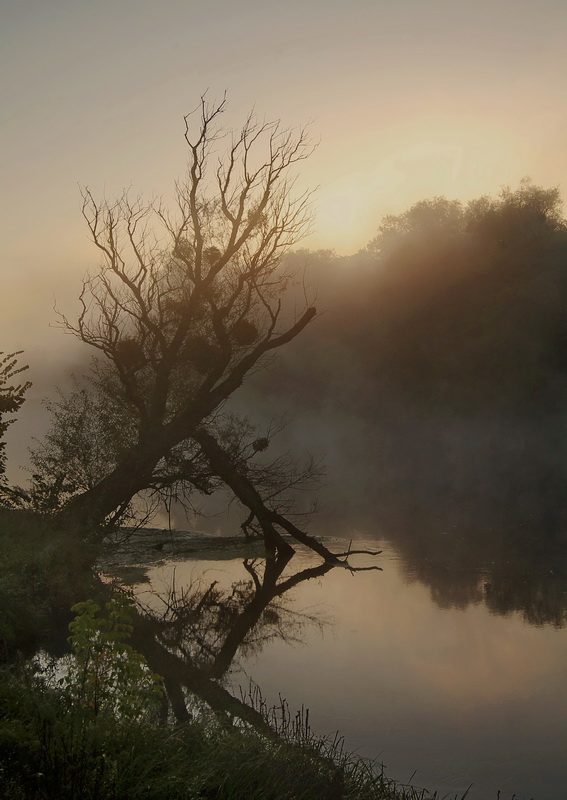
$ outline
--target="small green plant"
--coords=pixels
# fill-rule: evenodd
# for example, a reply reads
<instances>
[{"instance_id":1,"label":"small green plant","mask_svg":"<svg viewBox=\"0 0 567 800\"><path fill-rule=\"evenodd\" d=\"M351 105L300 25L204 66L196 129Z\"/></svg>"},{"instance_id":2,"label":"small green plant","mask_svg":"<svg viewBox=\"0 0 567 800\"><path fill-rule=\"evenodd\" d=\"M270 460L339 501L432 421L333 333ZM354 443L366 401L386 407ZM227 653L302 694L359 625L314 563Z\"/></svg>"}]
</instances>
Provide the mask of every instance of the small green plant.
<instances>
[{"instance_id":1,"label":"small green plant","mask_svg":"<svg viewBox=\"0 0 567 800\"><path fill-rule=\"evenodd\" d=\"M273 731L273 736L245 724L228 725L211 712L194 718L182 726L156 725L154 713L162 683L130 644L134 611L132 598L120 593L102 606L91 600L76 604L69 640L71 647L64 676L55 681L51 668L30 667L0 671L0 784L2 800L49 800L63 798L70 800L323 800L435 800L435 795L389 781L380 768L345 752L340 738L321 738L311 731L306 710L293 715L283 699L276 709L269 709L256 686L243 699L261 712Z\"/></svg>"},{"instance_id":2,"label":"small green plant","mask_svg":"<svg viewBox=\"0 0 567 800\"><path fill-rule=\"evenodd\" d=\"M66 797L79 800L120 800L128 797L152 797L151 793L130 794L122 784L124 778L139 788L152 785L163 769L144 749L146 740L152 741L155 753L158 728L154 725L162 691L161 679L149 669L144 659L129 643L133 628L133 600L121 593L102 606L91 600L72 606L76 618L69 624L71 653L51 666L29 665L11 674L7 670L0 678L0 786L10 775L13 785L4 797L16 800L49 800L53 797Z\"/></svg>"},{"instance_id":3,"label":"small green plant","mask_svg":"<svg viewBox=\"0 0 567 800\"><path fill-rule=\"evenodd\" d=\"M68 672L59 682L72 702L78 704L87 712L96 717L105 714L123 721L142 721L150 717L163 690L161 678L149 669L143 657L128 642L133 630L133 600L125 594L119 594L104 605L104 613L99 605L91 599L72 606L76 616L69 626L71 633L69 640L72 651Z\"/></svg>"}]
</instances>

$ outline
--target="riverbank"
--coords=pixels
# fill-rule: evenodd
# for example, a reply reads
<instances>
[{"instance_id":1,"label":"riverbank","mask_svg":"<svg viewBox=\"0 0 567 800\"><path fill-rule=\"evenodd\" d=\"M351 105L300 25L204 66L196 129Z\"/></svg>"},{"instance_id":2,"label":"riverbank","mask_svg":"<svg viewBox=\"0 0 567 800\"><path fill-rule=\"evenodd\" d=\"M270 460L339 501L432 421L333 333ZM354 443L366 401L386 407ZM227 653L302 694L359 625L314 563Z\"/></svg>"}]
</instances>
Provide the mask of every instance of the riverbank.
<instances>
[{"instance_id":1,"label":"riverbank","mask_svg":"<svg viewBox=\"0 0 567 800\"><path fill-rule=\"evenodd\" d=\"M422 790L397 785L383 774L380 768L344 752L339 739L321 739L312 735L304 719L281 717L272 737L267 737L247 726L226 726L207 713L181 726L121 722L102 716L96 720L86 709L71 709L59 690L49 689L27 676L4 673L0 682L0 776L4 800L47 800L64 797L68 800L224 800L387 800L426 800L433 797Z\"/></svg>"},{"instance_id":2,"label":"riverbank","mask_svg":"<svg viewBox=\"0 0 567 800\"><path fill-rule=\"evenodd\" d=\"M93 712L92 703L73 701L64 685L46 679L46 672L34 666L33 656L42 647L42 664L62 655L68 644L63 633L73 615L66 602L86 599L85 592L95 592L107 600L110 587L99 582L95 573L61 558L42 525L28 525L24 517L13 517L1 530L0 592L3 608L0 635L4 665L0 674L0 782L3 800L47 800L64 797L68 800L265 800L427 800L428 792L397 784L386 777L381 767L346 753L339 738L322 738L312 734L305 715L292 715L283 703L280 710L252 709L266 723L259 729L238 719L212 712L199 700L191 702L188 721L180 725L163 707L141 720L121 719L112 714ZM148 549L157 555L174 540L176 534L151 532L147 538ZM192 549L205 544L225 551L229 543L195 536L186 545ZM257 543L242 541L243 547L255 553ZM49 657L44 648L56 638ZM234 539L231 546L241 551L241 543ZM85 671L86 686L90 679Z\"/></svg>"}]
</instances>

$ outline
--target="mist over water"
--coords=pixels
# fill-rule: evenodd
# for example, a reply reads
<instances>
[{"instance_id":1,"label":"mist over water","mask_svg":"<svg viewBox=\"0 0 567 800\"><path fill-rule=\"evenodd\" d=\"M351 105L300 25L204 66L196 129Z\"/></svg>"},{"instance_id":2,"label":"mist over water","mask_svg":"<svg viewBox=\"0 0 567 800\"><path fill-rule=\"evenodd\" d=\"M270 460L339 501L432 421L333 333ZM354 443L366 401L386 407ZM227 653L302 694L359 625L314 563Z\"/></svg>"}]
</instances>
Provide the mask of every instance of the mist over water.
<instances>
[{"instance_id":1,"label":"mist over water","mask_svg":"<svg viewBox=\"0 0 567 800\"><path fill-rule=\"evenodd\" d=\"M182 618L191 623L193 636L182 641L203 674L219 676L235 697L249 697L250 687L258 687L265 705L278 705L284 696L293 712L308 706L310 722L316 732L327 735L338 729L345 738L347 747L368 758L378 758L396 780L439 790L441 796L460 797L470 784L473 800L494 800L496 796L553 800L560 796L566 778L563 751L567 702L563 679L567 653L565 636L550 619L528 619L524 611L494 608L471 589L474 567L451 567L452 598L429 589L423 571L448 569L414 555L411 561L386 542L357 542L358 546L378 543L383 550L381 557L352 556L353 565L380 564L382 570L353 574L321 564L313 554L301 548L282 573L266 568L255 543L203 537L187 542L178 534L152 533L145 548L138 542L134 559L145 563L145 580L135 589L142 602L163 613L180 636ZM197 603L202 610L197 617L189 612ZM165 545L158 555L155 549L156 538Z\"/></svg>"},{"instance_id":2,"label":"mist over water","mask_svg":"<svg viewBox=\"0 0 567 800\"><path fill-rule=\"evenodd\" d=\"M288 417L289 423L274 446L323 458L326 469L324 485L317 495L318 511L308 523L310 531L350 538L387 538L411 566L413 579L426 583L439 605L461 607L481 601L501 615L517 609L533 624L565 625L567 602L567 415L567 385L564 350L567 334L562 310L567 299L565 264L567 245L563 224L549 212L547 218L538 205L546 193L526 183L476 222L463 229L463 209L436 198L390 221L372 247L350 258L335 258L327 253L294 255L310 263L319 289L319 316L308 333L284 350L276 367L255 377L234 400L240 412L267 421L271 415ZM421 228L423 214L428 215L426 231Z\"/></svg>"},{"instance_id":3,"label":"mist over water","mask_svg":"<svg viewBox=\"0 0 567 800\"><path fill-rule=\"evenodd\" d=\"M567 246L563 224L556 214L558 195L526 184L478 212L438 198L419 204L400 217L386 219L376 240L354 257L340 258L327 251L291 253L287 262L298 274L287 295L287 314L314 295L319 315L303 334L280 351L276 360L250 377L234 395L226 409L250 418L261 434L275 417L287 423L265 453L266 461L287 450L305 461L310 453L325 469L319 488L296 492L297 510L308 512L316 501L316 513L299 521L312 534L388 540L411 566L412 579L428 584L438 604L462 607L480 600L501 613L516 609L532 620L564 625L566 602L567 547L565 494L567 462L567 377L563 343L567 340L563 309L567 294L564 264ZM206 516L187 519L181 507L159 517L159 524L224 533L236 533L244 515L233 505L226 511L226 495L195 500ZM69 384L70 373L87 371L89 355L64 338L69 360L55 373L40 369L32 407L21 411L21 425L39 436L46 417L37 416L39 389ZM17 445L19 424L9 432Z\"/></svg>"},{"instance_id":4,"label":"mist over water","mask_svg":"<svg viewBox=\"0 0 567 800\"><path fill-rule=\"evenodd\" d=\"M308 706L316 732L344 734L347 748L385 763L389 775L453 798L473 783L470 800L559 800L567 795L567 637L567 222L558 187L567 184L565 80L567 7L556 0L518 3L390 2L192 3L14 3L2 13L3 81L3 354L16 353L32 384L5 437L0 401L0 483L12 490L0 504L0 662L44 648L56 658L69 649L70 606L80 599L108 599L103 544L95 557L85 519L109 520L114 497L141 519L157 484L188 477L193 508L173 502L143 522L151 527L110 550L119 562L118 587L133 585L150 614L140 613L134 646L169 683L164 719L184 723L196 707L236 720L241 689L257 683L268 704L285 697L292 712ZM175 180L193 151L186 117L199 125L199 99L222 111L219 128L202 139L212 177L193 161L192 209L172 240L166 236L126 261L148 286L138 341L127 314L105 319L106 355L58 329L57 307L74 323L81 314L81 280L102 265L81 197L94 212L145 199L176 212ZM372 565L373 571L351 574L299 546L288 563L281 538L278 558L267 559L262 537L247 540L242 525L250 510L217 484L227 481L196 425L219 437L238 473L255 486L268 506L337 553L359 547L384 550L380 556L348 556L352 564ZM306 124L318 146L288 176L261 212L262 182L246 175L264 162L273 175L274 138L265 156L222 161L250 107L289 143ZM316 306L317 316L215 407L214 418L199 415L198 387L215 387L220 346L235 362L262 339L281 291L283 306L274 337ZM0 701L0 785L12 771L11 750L25 748L19 702L9 731L2 678ZM117 793L111 773L146 792L144 754L123 771L105 743L100 762L109 776L109 797ZM207 279L232 218L232 234L254 225L211 283ZM313 225L295 227L283 201L288 196L313 200ZM106 488L75 506L76 538L51 521L107 477ZM21 785L39 792L45 772L32 742ZM176 455L162 429L183 406L190 416ZM293 482L292 459L312 467L310 479L268 498L277 480ZM114 362L116 380L90 383L93 354ZM244 275L231 316L224 316L227 285ZM36 717L50 770L55 752L38 707ZM194 323L174 348L169 333L193 315ZM74 718L57 702L54 715L63 733ZM272 274L286 240L313 249L291 251ZM59 442L47 436L60 397ZM257 467L290 455L279 475ZM265 257L266 283L257 284L252 267ZM147 325L156 310L164 348ZM302 795L298 750L289 761ZM242 719L262 724L253 701ZM296 275L285 288L277 279L289 266ZM145 452L147 481L134 482ZM63 738L62 772L73 765ZM168 763L149 747L160 775ZM267 755L268 784L277 770Z\"/></svg>"},{"instance_id":5,"label":"mist over water","mask_svg":"<svg viewBox=\"0 0 567 800\"><path fill-rule=\"evenodd\" d=\"M490 800L501 787L546 800L555 798L565 779L559 752L566 735L563 675L567 613L567 546L565 490L567 465L566 278L567 235L564 224L553 215L553 197L527 187L479 215L486 224L477 229L456 205L435 199L405 219L389 222L376 242L352 258L338 258L327 252L290 254L289 263L307 267L310 285L317 287L318 318L265 369L251 375L223 410L250 418L262 437L274 418L288 421L260 458L267 461L287 451L325 464L320 487L295 491L297 524L312 535L384 548L383 571L352 575L324 564L319 583L306 581L298 592L303 609L327 603L337 619L336 635L307 633L308 655L299 659L288 649L295 636L258 638L263 646L249 647L252 628L244 625L242 641L231 629L226 634L222 676L232 674L227 652L238 656L239 669L259 683L273 701L281 691L293 706L308 705L322 733L338 728L363 755L382 758L400 781L418 768L416 783L461 793L469 780L476 783L475 800ZM172 559L176 538L153 542L154 582L187 584L220 571L234 581L236 595L244 602L242 564L224 553L221 567L212 557L207 565L189 550ZM246 514L220 492L195 502L205 513L188 517L179 505L157 518L156 525L235 536ZM71 385L71 372L85 372L89 362L70 347L66 366L40 369L36 388ZM27 432L40 436L46 419L37 415L38 394L19 420ZM306 289L301 278L290 288L289 313L301 306ZM257 618L278 628L282 608ZM16 424L11 430L13 452L23 448ZM309 559L301 551L291 565L310 568ZM256 551L243 569L261 571ZM260 581L265 612L272 597ZM424 210L428 219L425 232L419 218ZM539 201L552 203L542 216Z\"/></svg>"}]
</instances>

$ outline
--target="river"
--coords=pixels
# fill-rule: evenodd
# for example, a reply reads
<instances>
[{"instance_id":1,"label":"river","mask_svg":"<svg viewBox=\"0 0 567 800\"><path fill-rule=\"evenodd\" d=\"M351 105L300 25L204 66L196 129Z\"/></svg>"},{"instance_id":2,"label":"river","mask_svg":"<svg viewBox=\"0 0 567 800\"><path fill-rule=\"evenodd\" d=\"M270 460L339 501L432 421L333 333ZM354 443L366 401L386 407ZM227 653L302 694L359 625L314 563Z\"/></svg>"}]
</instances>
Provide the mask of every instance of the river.
<instances>
[{"instance_id":1,"label":"river","mask_svg":"<svg viewBox=\"0 0 567 800\"><path fill-rule=\"evenodd\" d=\"M382 549L380 556L352 556L350 562L358 566L381 566L381 570L353 572L336 568L314 575L321 559L301 549L279 575L265 577L260 545L247 545L213 537L190 538L187 545L180 534L152 533L146 551L134 543L124 560L145 551L145 581L133 574L138 599L160 613L173 585L178 599L196 592L201 613L207 587L214 587L214 601L202 618L200 647L202 661L216 664L216 675L238 697L253 681L269 706L284 696L291 710L309 707L311 728L319 733L342 733L347 749L384 764L389 777L452 797L468 789L471 800L503 800L559 800L567 792L567 635L566 631L567 581L552 568L523 572L520 561L482 565L442 557L404 552L399 542L375 541L356 542L357 547ZM256 622L243 622L246 610L261 597L260 610L256 609ZM346 549L348 542L329 539L335 550ZM275 590L286 581L288 591Z\"/></svg>"}]
</instances>

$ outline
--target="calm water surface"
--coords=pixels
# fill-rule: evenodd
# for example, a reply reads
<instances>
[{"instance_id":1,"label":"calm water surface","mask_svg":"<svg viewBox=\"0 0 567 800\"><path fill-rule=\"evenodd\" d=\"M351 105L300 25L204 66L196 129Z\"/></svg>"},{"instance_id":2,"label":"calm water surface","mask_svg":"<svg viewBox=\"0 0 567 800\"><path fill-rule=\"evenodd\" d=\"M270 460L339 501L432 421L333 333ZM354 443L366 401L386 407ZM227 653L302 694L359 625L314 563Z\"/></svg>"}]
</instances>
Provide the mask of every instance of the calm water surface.
<instances>
[{"instance_id":1,"label":"calm water surface","mask_svg":"<svg viewBox=\"0 0 567 800\"><path fill-rule=\"evenodd\" d=\"M276 704L281 694L292 708L309 707L311 725L318 733L342 732L348 749L383 762L390 777L453 796L471 786L469 797L473 800L504 798L551 800L567 797L567 629L562 627L567 595L551 574L514 589L512 598L505 596L506 580L493 577L489 571L431 563L418 557L402 559L392 544L380 542L384 552L376 559L359 555L353 564L378 563L384 570L353 573L335 568L320 578L305 580L278 599L281 620L262 644L238 649L227 683L236 690L254 680L268 702ZM174 580L178 589L200 581L228 589L251 578L241 558L204 552L171 562L164 547L164 561L148 570L152 589L163 595ZM300 551L287 567L283 577L321 563L319 558ZM145 583L138 587L142 600L160 605ZM545 596L545 586L552 584L551 600ZM253 565L261 572L260 560Z\"/></svg>"}]
</instances>

